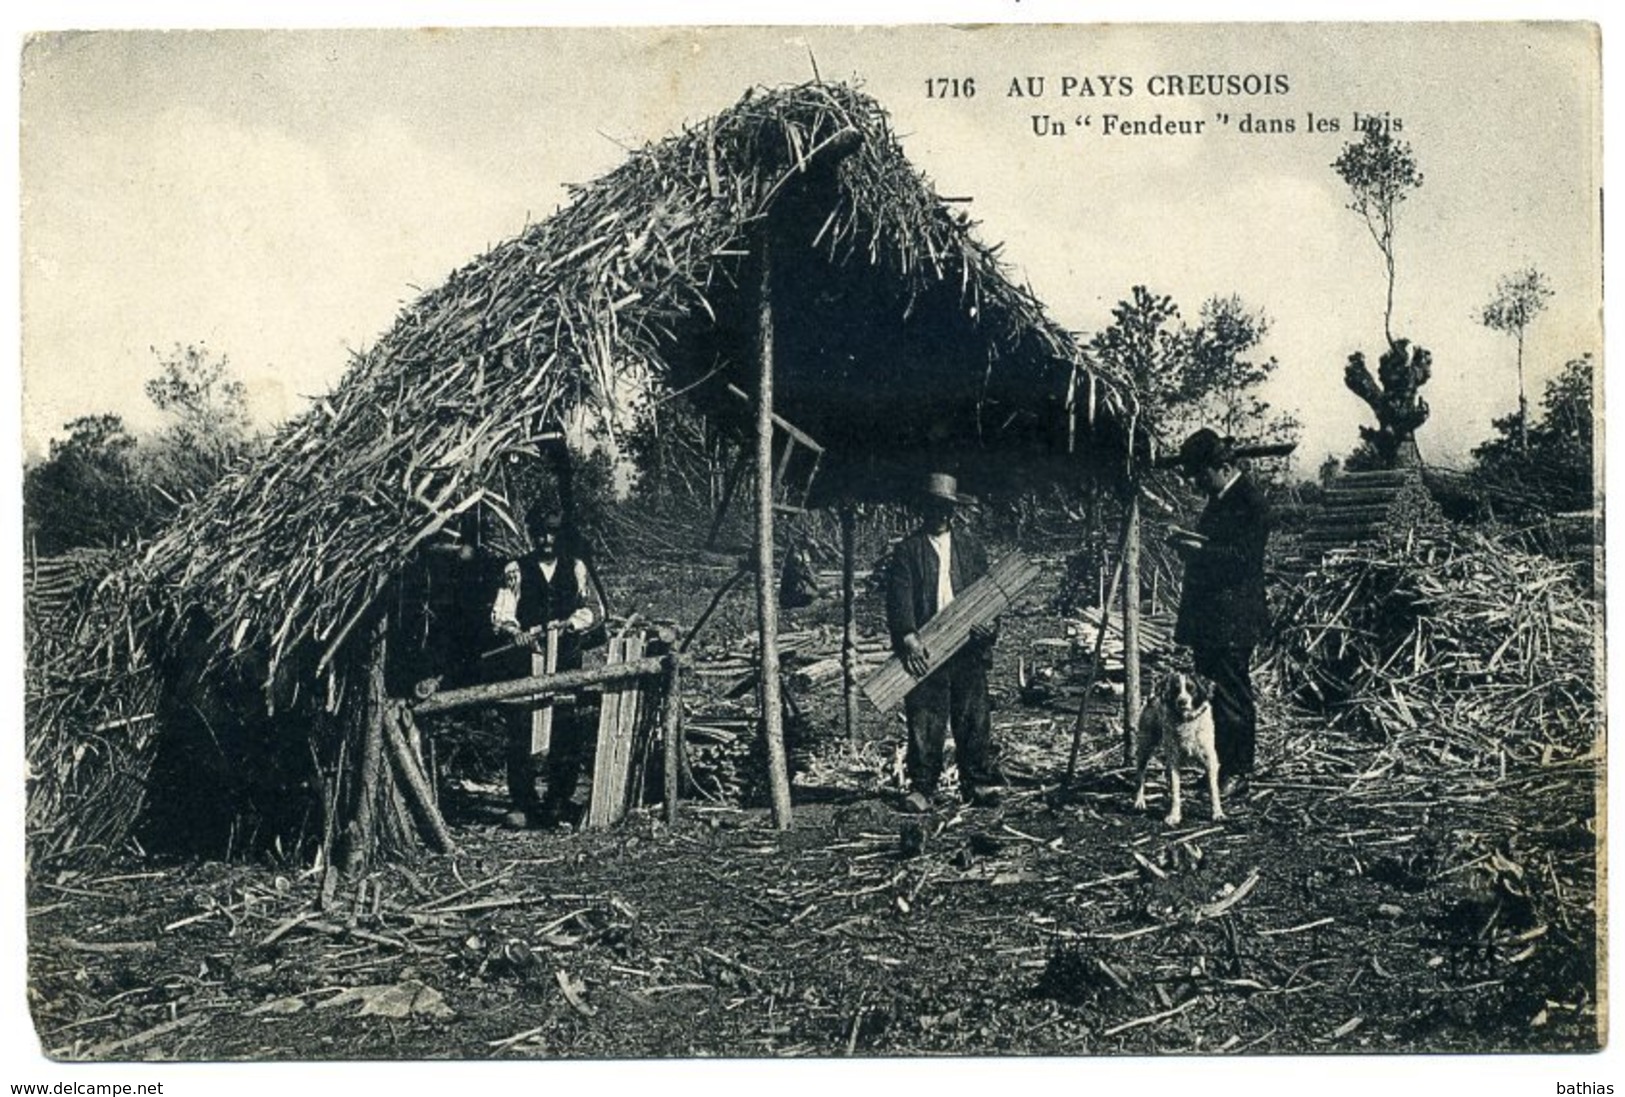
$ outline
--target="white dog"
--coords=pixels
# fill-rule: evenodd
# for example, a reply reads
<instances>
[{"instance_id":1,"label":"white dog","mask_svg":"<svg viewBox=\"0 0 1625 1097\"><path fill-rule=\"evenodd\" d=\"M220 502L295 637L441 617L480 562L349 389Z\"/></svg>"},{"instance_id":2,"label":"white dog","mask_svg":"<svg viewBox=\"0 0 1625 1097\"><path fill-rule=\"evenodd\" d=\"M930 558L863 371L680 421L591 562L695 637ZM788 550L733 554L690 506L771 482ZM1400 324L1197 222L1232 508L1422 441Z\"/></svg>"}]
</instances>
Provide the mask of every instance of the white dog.
<instances>
[{"instance_id":1,"label":"white dog","mask_svg":"<svg viewBox=\"0 0 1625 1097\"><path fill-rule=\"evenodd\" d=\"M1211 705L1212 685L1196 675L1174 671L1161 680L1151 698L1143 705L1138 724L1137 747L1137 787L1134 808L1145 809L1145 773L1152 755L1160 745L1166 770L1170 808L1164 820L1170 825L1179 825L1182 817L1180 767L1187 761L1200 761L1206 770L1213 821L1224 819L1219 790L1219 770Z\"/></svg>"}]
</instances>

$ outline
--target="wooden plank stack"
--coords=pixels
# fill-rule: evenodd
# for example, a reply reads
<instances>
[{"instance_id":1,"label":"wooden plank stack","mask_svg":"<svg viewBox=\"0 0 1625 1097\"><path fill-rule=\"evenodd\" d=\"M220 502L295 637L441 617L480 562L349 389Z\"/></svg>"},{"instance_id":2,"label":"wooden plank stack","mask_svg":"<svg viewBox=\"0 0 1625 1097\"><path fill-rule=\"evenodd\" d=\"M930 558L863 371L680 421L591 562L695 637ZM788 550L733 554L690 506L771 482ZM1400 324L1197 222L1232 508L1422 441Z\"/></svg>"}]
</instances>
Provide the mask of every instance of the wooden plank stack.
<instances>
[{"instance_id":1,"label":"wooden plank stack","mask_svg":"<svg viewBox=\"0 0 1625 1097\"><path fill-rule=\"evenodd\" d=\"M972 584L918 631L929 653L928 673L933 672L962 648L967 641L973 628L991 621L1006 610L1039 575L1040 567L1018 552L1012 552L992 567L986 575ZM905 669L900 659L894 656L863 685L863 693L878 710L885 713L895 707L919 680Z\"/></svg>"},{"instance_id":2,"label":"wooden plank stack","mask_svg":"<svg viewBox=\"0 0 1625 1097\"><path fill-rule=\"evenodd\" d=\"M632 784L632 770L642 718L649 707L644 702L650 683L645 679L634 679L606 686L602 696L591 795L584 824L585 829L604 829L617 823L625 816ZM644 656L646 637L641 633L611 638L606 663L613 664L637 660Z\"/></svg>"}]
</instances>

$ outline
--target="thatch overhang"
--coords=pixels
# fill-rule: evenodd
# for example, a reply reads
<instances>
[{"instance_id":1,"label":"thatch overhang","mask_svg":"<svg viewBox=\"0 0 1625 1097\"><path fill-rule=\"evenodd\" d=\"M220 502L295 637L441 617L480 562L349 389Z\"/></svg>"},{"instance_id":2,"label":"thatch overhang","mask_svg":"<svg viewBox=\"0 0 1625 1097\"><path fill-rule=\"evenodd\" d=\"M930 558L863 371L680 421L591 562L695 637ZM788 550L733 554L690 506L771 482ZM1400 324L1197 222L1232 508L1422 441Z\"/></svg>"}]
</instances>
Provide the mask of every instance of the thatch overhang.
<instances>
[{"instance_id":1,"label":"thatch overhang","mask_svg":"<svg viewBox=\"0 0 1625 1097\"><path fill-rule=\"evenodd\" d=\"M1087 371L1075 342L974 236L971 224L908 163L878 103L845 86L816 83L749 95L716 118L636 152L618 169L579 190L567 208L472 262L404 310L394 328L357 360L335 390L279 433L268 459L231 475L150 547L142 563L174 609L203 611L222 652L256 652L268 675L325 673L391 575L420 546L444 535L470 507L508 508L492 479L504 459L534 451L539 438L582 409L608 420L636 394L681 388L720 417L749 418L725 385L753 390L758 287L753 266L762 232L771 231L776 253L777 411L827 446L820 497L899 498L904 476L930 464L959 469L971 483L1066 452L1072 398L1073 463L1091 463L1115 476L1125 467L1134 412L1125 385ZM847 156L819 157L821 148L855 132L860 138Z\"/></svg>"},{"instance_id":2,"label":"thatch overhang","mask_svg":"<svg viewBox=\"0 0 1625 1097\"><path fill-rule=\"evenodd\" d=\"M957 472L970 489L1086 471L1117 483L1147 447L1130 386L1089 367L1076 343L976 237L962 204L943 199L907 160L880 105L850 87L818 83L750 93L718 116L630 154L622 167L579 189L561 211L480 256L405 308L392 329L354 361L336 388L279 431L265 458L228 475L116 576L82 633L77 660L130 684L156 666L157 686L97 687L52 710L75 724L143 707L130 694L225 696L233 718L252 697L275 713L339 713L359 691L360 643L392 580L422 547L450 542L473 511L515 525L502 468L538 454L563 423L613 423L653 396L677 392L745 440L752 413L727 387L755 391L763 241L772 246L777 412L827 447L813 501L896 500L926 465Z\"/></svg>"}]
</instances>

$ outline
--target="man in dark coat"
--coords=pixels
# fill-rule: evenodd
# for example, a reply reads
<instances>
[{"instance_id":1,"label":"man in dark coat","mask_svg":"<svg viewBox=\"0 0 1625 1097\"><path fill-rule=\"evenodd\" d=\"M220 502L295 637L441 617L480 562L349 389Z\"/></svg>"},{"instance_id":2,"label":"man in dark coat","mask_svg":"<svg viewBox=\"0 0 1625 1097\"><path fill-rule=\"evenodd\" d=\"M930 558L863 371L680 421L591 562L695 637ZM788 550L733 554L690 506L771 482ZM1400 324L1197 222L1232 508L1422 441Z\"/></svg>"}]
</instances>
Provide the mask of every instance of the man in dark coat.
<instances>
[{"instance_id":1,"label":"man in dark coat","mask_svg":"<svg viewBox=\"0 0 1625 1097\"><path fill-rule=\"evenodd\" d=\"M526 517L533 551L507 562L491 608L491 628L511 645L497 668L504 678L520 678L543 672L540 655L546 651L549 632L556 634L557 654L555 672L582 668L584 639L601 618L601 610L591 594L586 566L561 548L563 529L558 515L535 507ZM544 800L537 797L532 734L534 705L521 703L507 707L507 777L512 810L503 819L507 827L548 826L574 821L572 801L592 735L591 714L578 698L556 698L552 735L546 750L547 793Z\"/></svg>"},{"instance_id":2,"label":"man in dark coat","mask_svg":"<svg viewBox=\"0 0 1625 1097\"><path fill-rule=\"evenodd\" d=\"M1253 650L1270 625L1265 593L1265 553L1271 520L1268 504L1253 478L1241 468L1229 441L1204 427L1191 435L1181 447L1178 466L1183 476L1209 496L1194 533L1178 531L1169 539L1186 561L1174 642L1190 647L1196 672L1212 681L1217 752L1228 795L1244 783L1254 766L1256 731L1255 697L1250 675Z\"/></svg>"},{"instance_id":3,"label":"man in dark coat","mask_svg":"<svg viewBox=\"0 0 1625 1097\"><path fill-rule=\"evenodd\" d=\"M928 812L941 775L947 731L953 726L961 796L968 803L995 804L1000 782L991 727L987 679L998 628L991 622L974 628L967 644L929 675L930 654L918 634L920 628L988 569L984 551L972 536L953 527L957 509L962 500L952 475L930 474L920 501L922 525L895 548L888 572L887 617L893 648L911 674L920 679L904 701L909 734L904 765L910 788L903 807L916 813Z\"/></svg>"}]
</instances>

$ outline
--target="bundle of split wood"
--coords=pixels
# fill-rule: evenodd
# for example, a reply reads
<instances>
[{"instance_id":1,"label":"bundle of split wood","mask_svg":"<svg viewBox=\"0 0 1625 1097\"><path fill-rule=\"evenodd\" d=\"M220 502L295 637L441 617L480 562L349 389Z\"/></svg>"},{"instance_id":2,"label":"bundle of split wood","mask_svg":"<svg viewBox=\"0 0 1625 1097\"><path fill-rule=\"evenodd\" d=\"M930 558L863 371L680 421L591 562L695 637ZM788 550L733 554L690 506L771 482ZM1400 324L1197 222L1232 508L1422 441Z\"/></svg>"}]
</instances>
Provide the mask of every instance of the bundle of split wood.
<instances>
[{"instance_id":1,"label":"bundle of split wood","mask_svg":"<svg viewBox=\"0 0 1625 1097\"><path fill-rule=\"evenodd\" d=\"M838 686L841 680L843 639L840 630L828 626L780 633L778 639L782 670L787 682L796 689L809 690ZM703 679L720 680L719 692L727 696L739 696L755 688L758 681L759 637L752 632L726 648L709 647L700 652L693 665L693 672ZM858 676L865 677L891 655L886 638L870 635L858 635L853 662Z\"/></svg>"},{"instance_id":2,"label":"bundle of split wood","mask_svg":"<svg viewBox=\"0 0 1625 1097\"><path fill-rule=\"evenodd\" d=\"M1552 758L1587 753L1600 735L1598 606L1574 580L1573 568L1469 531L1443 527L1431 533L1391 537L1352 554L1331 557L1290 589L1271 663L1289 695L1323 709L1340 721L1392 742L1415 746L1417 759L1458 765L1495 766L1508 756Z\"/></svg>"},{"instance_id":3,"label":"bundle of split wood","mask_svg":"<svg viewBox=\"0 0 1625 1097\"><path fill-rule=\"evenodd\" d=\"M1114 660L1120 668L1125 648L1121 611L1103 615L1099 608L1089 607L1080 611L1078 620L1067 622L1067 638L1076 647L1092 652L1104 615L1107 634L1102 645L1103 657L1108 663ZM1139 640L1141 653L1154 653L1164 651L1171 646L1175 618L1170 614L1143 614L1139 621L1140 635Z\"/></svg>"}]
</instances>

